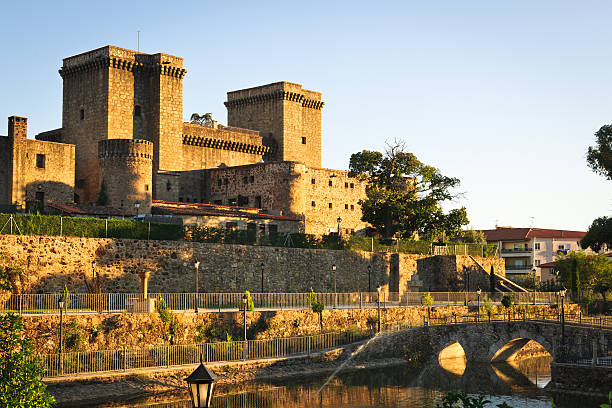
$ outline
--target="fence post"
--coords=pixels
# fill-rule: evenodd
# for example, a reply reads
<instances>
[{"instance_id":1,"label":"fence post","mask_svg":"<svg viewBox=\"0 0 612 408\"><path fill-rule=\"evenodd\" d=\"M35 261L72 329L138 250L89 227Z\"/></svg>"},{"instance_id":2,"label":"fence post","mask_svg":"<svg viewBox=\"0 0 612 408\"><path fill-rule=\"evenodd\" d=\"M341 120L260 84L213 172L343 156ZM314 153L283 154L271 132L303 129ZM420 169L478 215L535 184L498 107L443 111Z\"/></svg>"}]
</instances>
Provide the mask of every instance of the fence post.
<instances>
[{"instance_id":1,"label":"fence post","mask_svg":"<svg viewBox=\"0 0 612 408\"><path fill-rule=\"evenodd\" d=\"M168 368L170 364L169 365L170 353L170 346L166 346L166 367Z\"/></svg>"},{"instance_id":2,"label":"fence post","mask_svg":"<svg viewBox=\"0 0 612 408\"><path fill-rule=\"evenodd\" d=\"M19 314L21 317L22 313L22 302L23 294L19 294Z\"/></svg>"}]
</instances>

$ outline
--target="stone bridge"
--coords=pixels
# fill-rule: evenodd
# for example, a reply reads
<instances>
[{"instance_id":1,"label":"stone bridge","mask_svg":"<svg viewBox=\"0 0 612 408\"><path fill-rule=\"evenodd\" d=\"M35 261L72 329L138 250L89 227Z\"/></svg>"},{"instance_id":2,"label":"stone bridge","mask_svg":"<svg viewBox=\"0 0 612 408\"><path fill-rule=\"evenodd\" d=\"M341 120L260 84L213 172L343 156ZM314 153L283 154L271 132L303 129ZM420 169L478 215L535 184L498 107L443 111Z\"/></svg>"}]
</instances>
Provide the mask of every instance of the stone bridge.
<instances>
[{"instance_id":1,"label":"stone bridge","mask_svg":"<svg viewBox=\"0 0 612 408\"><path fill-rule=\"evenodd\" d=\"M555 361L566 361L584 359L590 359L595 355L603 358L612 348L612 328L569 323L565 323L565 336L562 332L562 326L556 321L528 320L524 321L507 321L437 325L412 328L393 333L381 335L373 340L362 352L365 357L397 357L406 355L406 351L417 350L438 360L441 352L456 343L460 345L468 362L488 362L513 360L520 349L531 340L537 342L552 355ZM445 357L453 357L452 353Z\"/></svg>"}]
</instances>

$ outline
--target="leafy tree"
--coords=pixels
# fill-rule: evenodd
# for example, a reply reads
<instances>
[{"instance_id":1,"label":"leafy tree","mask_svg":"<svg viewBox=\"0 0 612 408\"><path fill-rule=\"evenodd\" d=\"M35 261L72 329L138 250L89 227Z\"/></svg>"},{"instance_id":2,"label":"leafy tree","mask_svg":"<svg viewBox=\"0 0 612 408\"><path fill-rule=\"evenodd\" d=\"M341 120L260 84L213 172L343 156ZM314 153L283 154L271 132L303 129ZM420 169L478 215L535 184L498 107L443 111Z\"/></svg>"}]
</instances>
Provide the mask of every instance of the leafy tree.
<instances>
[{"instance_id":1,"label":"leafy tree","mask_svg":"<svg viewBox=\"0 0 612 408\"><path fill-rule=\"evenodd\" d=\"M586 234L581 241L580 244L583 249L590 248L594 251L598 252L603 246L612 247L612 217L604 217L606 216L597 218L593 221Z\"/></svg>"},{"instance_id":2,"label":"leafy tree","mask_svg":"<svg viewBox=\"0 0 612 408\"><path fill-rule=\"evenodd\" d=\"M431 306L434 302L433 298L429 292L426 293L421 296L421 304L425 306L427 306L428 317L428 321L430 321L431 320L430 315Z\"/></svg>"},{"instance_id":3,"label":"leafy tree","mask_svg":"<svg viewBox=\"0 0 612 408\"><path fill-rule=\"evenodd\" d=\"M493 293L494 292L495 292L496 285L496 281L495 277L494 268L495 267L491 266L489 277L489 284L490 286L489 291Z\"/></svg>"},{"instance_id":4,"label":"leafy tree","mask_svg":"<svg viewBox=\"0 0 612 408\"><path fill-rule=\"evenodd\" d=\"M47 393L46 388L41 379L44 373L44 369L39 359L30 360L33 348L31 340L25 338L23 325L20 317L11 313L0 316L0 408L17 407L33 407L44 408L53 406L55 401L53 397Z\"/></svg>"},{"instance_id":5,"label":"leafy tree","mask_svg":"<svg viewBox=\"0 0 612 408\"><path fill-rule=\"evenodd\" d=\"M66 312L70 305L70 298L68 289L66 284L65 284L62 290L62 296L64 304L64 311Z\"/></svg>"},{"instance_id":6,"label":"leafy tree","mask_svg":"<svg viewBox=\"0 0 612 408\"><path fill-rule=\"evenodd\" d=\"M477 243L479 244L486 243L486 238L483 232L479 230L475 230L470 228L470 229L460 231L450 238L453 242L472 243Z\"/></svg>"},{"instance_id":7,"label":"leafy tree","mask_svg":"<svg viewBox=\"0 0 612 408\"><path fill-rule=\"evenodd\" d=\"M104 179L102 181L96 204L102 206L106 206L108 203L108 197L106 184Z\"/></svg>"},{"instance_id":8,"label":"leafy tree","mask_svg":"<svg viewBox=\"0 0 612 408\"><path fill-rule=\"evenodd\" d=\"M254 309L254 303L252 299L250 291L246 290L245 293L247 299L246 304L246 309L249 311L253 311Z\"/></svg>"},{"instance_id":9,"label":"leafy tree","mask_svg":"<svg viewBox=\"0 0 612 408\"><path fill-rule=\"evenodd\" d=\"M587 162L593 171L607 178L608 180L612 180L612 125L604 125L595 133L596 145L588 148L587 155Z\"/></svg>"},{"instance_id":10,"label":"leafy tree","mask_svg":"<svg viewBox=\"0 0 612 408\"><path fill-rule=\"evenodd\" d=\"M365 150L350 156L350 176L367 181L366 193L367 199L359 201L362 208L362 220L371 224L385 237L389 238L399 233L402 237L412 237L415 232L422 235L435 236L441 234L454 234L459 232L462 226L468 224L467 214L464 207L444 213L440 204L458 197L450 191L459 185L459 179L443 176L438 169L420 162L414 154L405 151L405 146L399 142L387 146L385 153Z\"/></svg>"},{"instance_id":11,"label":"leafy tree","mask_svg":"<svg viewBox=\"0 0 612 408\"><path fill-rule=\"evenodd\" d=\"M605 301L606 292L612 288L612 263L605 254L588 254L582 251L573 251L566 255L562 254L558 254L555 258L555 268L558 272L558 279L563 285L571 287L577 291L596 291L602 294Z\"/></svg>"},{"instance_id":12,"label":"leafy tree","mask_svg":"<svg viewBox=\"0 0 612 408\"><path fill-rule=\"evenodd\" d=\"M323 330L322 313L325 307L324 303L319 301L314 291L311 286L310 291L310 298L311 308L314 313L318 313L319 315L320 331L323 332Z\"/></svg>"},{"instance_id":13,"label":"leafy tree","mask_svg":"<svg viewBox=\"0 0 612 408\"><path fill-rule=\"evenodd\" d=\"M197 113L193 113L190 118L191 123L194 123L204 125L208 125L212 123L213 119L211 114L210 112L202 115L200 115Z\"/></svg>"}]
</instances>

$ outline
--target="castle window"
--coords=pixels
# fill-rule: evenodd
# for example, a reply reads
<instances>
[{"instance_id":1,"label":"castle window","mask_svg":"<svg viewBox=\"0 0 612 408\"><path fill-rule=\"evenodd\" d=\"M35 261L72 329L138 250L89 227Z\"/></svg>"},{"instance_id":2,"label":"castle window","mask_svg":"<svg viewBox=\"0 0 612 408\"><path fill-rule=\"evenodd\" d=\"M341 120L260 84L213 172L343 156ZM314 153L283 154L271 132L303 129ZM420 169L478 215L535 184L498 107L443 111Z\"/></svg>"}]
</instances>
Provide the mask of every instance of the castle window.
<instances>
[{"instance_id":1,"label":"castle window","mask_svg":"<svg viewBox=\"0 0 612 408\"><path fill-rule=\"evenodd\" d=\"M350 209L353 210L354 210L354 205L350 205Z\"/></svg>"},{"instance_id":2,"label":"castle window","mask_svg":"<svg viewBox=\"0 0 612 408\"><path fill-rule=\"evenodd\" d=\"M317 181L313 178L312 180L311 178L311 184L313 184L313 186L316 182Z\"/></svg>"},{"instance_id":3,"label":"castle window","mask_svg":"<svg viewBox=\"0 0 612 408\"><path fill-rule=\"evenodd\" d=\"M80 120L84 120L85 118L85 113L84 109L81 109L80 112Z\"/></svg>"},{"instance_id":4,"label":"castle window","mask_svg":"<svg viewBox=\"0 0 612 408\"><path fill-rule=\"evenodd\" d=\"M141 106L139 105L135 105L134 110L134 116L136 117L140 117L141 115Z\"/></svg>"},{"instance_id":5,"label":"castle window","mask_svg":"<svg viewBox=\"0 0 612 408\"><path fill-rule=\"evenodd\" d=\"M120 206L123 207L124 205L124 200L121 200L120 202Z\"/></svg>"},{"instance_id":6,"label":"castle window","mask_svg":"<svg viewBox=\"0 0 612 408\"><path fill-rule=\"evenodd\" d=\"M354 188L354 183L350 183L350 188Z\"/></svg>"},{"instance_id":7,"label":"castle window","mask_svg":"<svg viewBox=\"0 0 612 408\"><path fill-rule=\"evenodd\" d=\"M250 183L254 183L254 176L250 176L250 180L249 178Z\"/></svg>"},{"instance_id":8,"label":"castle window","mask_svg":"<svg viewBox=\"0 0 612 408\"><path fill-rule=\"evenodd\" d=\"M43 154L36 154L36 167L39 168L45 168L45 155Z\"/></svg>"},{"instance_id":9,"label":"castle window","mask_svg":"<svg viewBox=\"0 0 612 408\"><path fill-rule=\"evenodd\" d=\"M345 188L348 188L349 186L349 185L346 181L345 183Z\"/></svg>"},{"instance_id":10,"label":"castle window","mask_svg":"<svg viewBox=\"0 0 612 408\"><path fill-rule=\"evenodd\" d=\"M348 204L345 204L345 210L348 210L349 206Z\"/></svg>"},{"instance_id":11,"label":"castle window","mask_svg":"<svg viewBox=\"0 0 612 408\"><path fill-rule=\"evenodd\" d=\"M262 197L260 196L256 196L255 199L255 207L258 208L262 208Z\"/></svg>"},{"instance_id":12,"label":"castle window","mask_svg":"<svg viewBox=\"0 0 612 408\"><path fill-rule=\"evenodd\" d=\"M306 137L303 137L301 138L302 144L306 144Z\"/></svg>"},{"instance_id":13,"label":"castle window","mask_svg":"<svg viewBox=\"0 0 612 408\"><path fill-rule=\"evenodd\" d=\"M247 184L248 182L248 178L249 177L245 176L243 178L243 184Z\"/></svg>"},{"instance_id":14,"label":"castle window","mask_svg":"<svg viewBox=\"0 0 612 408\"><path fill-rule=\"evenodd\" d=\"M312 207L315 207L316 205L315 201L312 201L311 204Z\"/></svg>"},{"instance_id":15,"label":"castle window","mask_svg":"<svg viewBox=\"0 0 612 408\"><path fill-rule=\"evenodd\" d=\"M329 179L328 185L331 186L333 185L332 181L330 180Z\"/></svg>"},{"instance_id":16,"label":"castle window","mask_svg":"<svg viewBox=\"0 0 612 408\"><path fill-rule=\"evenodd\" d=\"M333 207L332 203L330 203L328 204L329 208L330 209L334 208Z\"/></svg>"},{"instance_id":17,"label":"castle window","mask_svg":"<svg viewBox=\"0 0 612 408\"><path fill-rule=\"evenodd\" d=\"M145 184L145 191L149 191L149 185L147 184Z\"/></svg>"}]
</instances>

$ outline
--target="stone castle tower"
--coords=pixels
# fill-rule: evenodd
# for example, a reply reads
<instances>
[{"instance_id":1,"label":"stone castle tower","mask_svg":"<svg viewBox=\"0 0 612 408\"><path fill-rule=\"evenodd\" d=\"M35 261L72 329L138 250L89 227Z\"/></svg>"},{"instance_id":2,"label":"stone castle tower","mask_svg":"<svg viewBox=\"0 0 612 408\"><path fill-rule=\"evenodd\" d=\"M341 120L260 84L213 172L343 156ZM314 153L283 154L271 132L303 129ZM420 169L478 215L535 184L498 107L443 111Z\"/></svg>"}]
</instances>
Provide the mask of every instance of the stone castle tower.
<instances>
[{"instance_id":1,"label":"stone castle tower","mask_svg":"<svg viewBox=\"0 0 612 408\"><path fill-rule=\"evenodd\" d=\"M152 172L154 180L158 173L180 170L182 165L182 80L186 72L181 58L165 54L146 54L111 46L108 46L64 59L59 73L63 79L63 97L62 142L76 145L76 171L75 196L79 202L96 202L102 180L98 155L98 143L103 140L114 139L145 140L152 142ZM155 195L155 180L149 183L150 194ZM106 154L106 145L101 145L100 155ZM110 197L112 202L117 201L117 197ZM123 195L128 192L116 192ZM129 150L128 145L121 145Z\"/></svg>"},{"instance_id":2,"label":"stone castle tower","mask_svg":"<svg viewBox=\"0 0 612 408\"><path fill-rule=\"evenodd\" d=\"M303 89L301 85L287 82L278 82L267 85L230 92L228 92L225 104L228 111L228 125L250 129L259 130L261 136L269 138L268 143L272 141L275 145L275 154L271 159L278 161L294 161L301 162L311 167L321 167L321 110L324 104L321 99L321 93Z\"/></svg>"}]
</instances>

